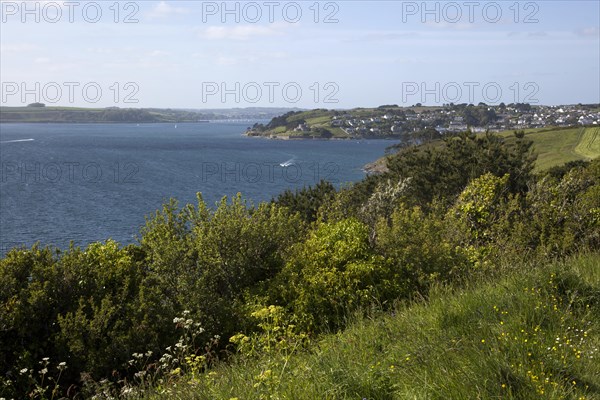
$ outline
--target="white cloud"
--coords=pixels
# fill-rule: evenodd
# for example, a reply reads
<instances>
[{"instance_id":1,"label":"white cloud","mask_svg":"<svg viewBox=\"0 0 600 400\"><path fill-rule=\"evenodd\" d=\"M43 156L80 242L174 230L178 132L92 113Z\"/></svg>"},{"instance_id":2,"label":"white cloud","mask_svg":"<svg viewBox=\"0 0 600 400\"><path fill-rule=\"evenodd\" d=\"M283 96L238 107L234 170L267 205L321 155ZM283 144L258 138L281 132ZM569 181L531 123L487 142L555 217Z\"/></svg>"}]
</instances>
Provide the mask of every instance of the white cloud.
<instances>
[{"instance_id":1,"label":"white cloud","mask_svg":"<svg viewBox=\"0 0 600 400\"><path fill-rule=\"evenodd\" d=\"M579 30L577 33L578 35L586 37L590 37L599 38L600 36L600 31L598 27L589 27Z\"/></svg>"},{"instance_id":2,"label":"white cloud","mask_svg":"<svg viewBox=\"0 0 600 400\"><path fill-rule=\"evenodd\" d=\"M529 32L528 35L530 37L544 37L548 36L548 33L543 31L537 31L533 32Z\"/></svg>"},{"instance_id":3,"label":"white cloud","mask_svg":"<svg viewBox=\"0 0 600 400\"><path fill-rule=\"evenodd\" d=\"M182 7L174 7L170 5L165 1L160 1L147 15L148 17L153 18L162 18L174 15L178 15L187 14L188 10Z\"/></svg>"},{"instance_id":4,"label":"white cloud","mask_svg":"<svg viewBox=\"0 0 600 400\"><path fill-rule=\"evenodd\" d=\"M115 53L115 52L112 48L100 47L91 47L86 49L86 51L89 53L106 55L110 55Z\"/></svg>"},{"instance_id":5,"label":"white cloud","mask_svg":"<svg viewBox=\"0 0 600 400\"><path fill-rule=\"evenodd\" d=\"M163 51L159 50L156 50L149 52L147 55L151 57L159 57L168 56L169 54L170 53Z\"/></svg>"},{"instance_id":6,"label":"white cloud","mask_svg":"<svg viewBox=\"0 0 600 400\"><path fill-rule=\"evenodd\" d=\"M229 27L219 26L213 26L200 30L200 37L204 39L215 40L247 40L253 37L266 37L282 35L282 31L275 25L270 26L250 25L244 25L240 26Z\"/></svg>"},{"instance_id":7,"label":"white cloud","mask_svg":"<svg viewBox=\"0 0 600 400\"><path fill-rule=\"evenodd\" d=\"M457 31L473 29L476 25L474 23L462 22L452 23L443 21L441 22L436 22L428 21L424 24L431 28L449 30L459 30Z\"/></svg>"},{"instance_id":8,"label":"white cloud","mask_svg":"<svg viewBox=\"0 0 600 400\"><path fill-rule=\"evenodd\" d=\"M379 32L369 33L355 39L349 39L343 41L350 42L367 42L371 41L374 42L393 41L411 39L416 38L420 36L420 34L416 32L407 31L405 32Z\"/></svg>"},{"instance_id":9,"label":"white cloud","mask_svg":"<svg viewBox=\"0 0 600 400\"><path fill-rule=\"evenodd\" d=\"M267 61L275 62L278 60L282 60L287 59L289 55L284 52L257 52L259 53L245 54L238 54L234 57L229 55L218 54L214 59L215 64L219 66L223 66L246 65L254 63L259 63L263 64Z\"/></svg>"},{"instance_id":10,"label":"white cloud","mask_svg":"<svg viewBox=\"0 0 600 400\"><path fill-rule=\"evenodd\" d=\"M0 53L19 53L28 52L37 49L37 46L27 43L19 43L9 44L4 43L0 44Z\"/></svg>"}]
</instances>

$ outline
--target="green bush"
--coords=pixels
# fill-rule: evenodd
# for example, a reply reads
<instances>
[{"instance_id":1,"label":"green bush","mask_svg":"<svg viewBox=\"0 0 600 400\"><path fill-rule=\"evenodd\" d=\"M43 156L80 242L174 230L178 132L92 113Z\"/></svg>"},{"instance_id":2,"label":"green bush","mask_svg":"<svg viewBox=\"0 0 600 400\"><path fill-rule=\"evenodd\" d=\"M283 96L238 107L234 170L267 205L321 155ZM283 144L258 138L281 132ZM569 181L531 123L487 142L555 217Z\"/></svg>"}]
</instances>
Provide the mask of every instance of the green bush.
<instances>
[{"instance_id":1,"label":"green bush","mask_svg":"<svg viewBox=\"0 0 600 400\"><path fill-rule=\"evenodd\" d=\"M449 231L443 218L437 212L426 213L419 207L408 207L402 203L395 211L389 221L382 218L378 223L376 229L376 245L378 253L394 266L396 280L403 281L406 293L411 294L418 292L425 294L429 286L434 282L451 279L461 276L469 265L463 253L456 247L455 238L449 235Z\"/></svg>"},{"instance_id":2,"label":"green bush","mask_svg":"<svg viewBox=\"0 0 600 400\"><path fill-rule=\"evenodd\" d=\"M396 297L405 289L394 278L394 272L382 257L375 254L369 242L369 227L353 219L348 219L337 222L320 224L305 242L298 245L279 277L273 290L275 299L286 304L304 328L313 331L319 331L341 328L349 311L367 306L382 299Z\"/></svg>"}]
</instances>

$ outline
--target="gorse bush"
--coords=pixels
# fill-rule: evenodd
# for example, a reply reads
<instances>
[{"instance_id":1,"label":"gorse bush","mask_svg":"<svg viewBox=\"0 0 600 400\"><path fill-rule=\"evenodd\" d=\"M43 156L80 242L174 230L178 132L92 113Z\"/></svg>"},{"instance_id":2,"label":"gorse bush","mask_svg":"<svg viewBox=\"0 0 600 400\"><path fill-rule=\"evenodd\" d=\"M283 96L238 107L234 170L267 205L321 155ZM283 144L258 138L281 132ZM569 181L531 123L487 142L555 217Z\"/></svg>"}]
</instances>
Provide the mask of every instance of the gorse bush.
<instances>
[{"instance_id":1,"label":"gorse bush","mask_svg":"<svg viewBox=\"0 0 600 400\"><path fill-rule=\"evenodd\" d=\"M478 136L466 134L447 139L442 145L403 149L388 160L390 171L336 191L329 183L283 195L268 204L248 205L240 195L209 208L199 195L197 204L180 207L173 199L146 221L137 243L123 247L111 240L63 250L38 246L11 250L0 262L0 398L76 396L92 397L93 393L134 393L136 384L142 391L165 390L185 374L205 383L211 381L209 370L216 360L228 359L234 353L251 360L273 352L289 357L304 348L320 334L345 329L350 313L367 312L372 306L389 311L397 300L427 299L432 286L468 281L469 277L499 274L507 260L543 260L600 248L600 161L571 166L560 173L533 175L531 145L519 134L511 146L492 135ZM256 397L267 398L272 389L279 386L288 361L273 363L249 377ZM185 320L199 326L183 360L165 349L179 342L181 324L172 322L186 311ZM169 354L179 363L166 367L164 357ZM373 384L388 385L373 375Z\"/></svg>"},{"instance_id":2,"label":"gorse bush","mask_svg":"<svg viewBox=\"0 0 600 400\"><path fill-rule=\"evenodd\" d=\"M396 297L402 293L383 258L375 253L369 242L369 230L367 226L352 218L334 223L321 223L303 244L298 245L287 264L274 284L274 301L288 306L290 310L302 323L304 328L310 331L332 329L336 329L342 326L348 310L366 306L380 298L392 296Z\"/></svg>"}]
</instances>

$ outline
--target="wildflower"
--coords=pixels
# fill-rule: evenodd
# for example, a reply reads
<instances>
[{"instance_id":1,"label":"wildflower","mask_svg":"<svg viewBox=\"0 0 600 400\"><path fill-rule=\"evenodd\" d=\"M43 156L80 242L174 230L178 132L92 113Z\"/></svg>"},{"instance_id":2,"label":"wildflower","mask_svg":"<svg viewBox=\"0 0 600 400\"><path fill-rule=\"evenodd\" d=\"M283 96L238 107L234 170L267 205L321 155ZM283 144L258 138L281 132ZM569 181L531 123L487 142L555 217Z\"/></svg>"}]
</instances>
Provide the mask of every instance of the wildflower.
<instances>
[{"instance_id":1,"label":"wildflower","mask_svg":"<svg viewBox=\"0 0 600 400\"><path fill-rule=\"evenodd\" d=\"M28 372L28 369L26 368L24 368L20 370L20 374L24 374Z\"/></svg>"},{"instance_id":2,"label":"wildflower","mask_svg":"<svg viewBox=\"0 0 600 400\"><path fill-rule=\"evenodd\" d=\"M146 371L140 371L136 373L135 372L134 376L140 378L144 376L145 374L146 376Z\"/></svg>"}]
</instances>

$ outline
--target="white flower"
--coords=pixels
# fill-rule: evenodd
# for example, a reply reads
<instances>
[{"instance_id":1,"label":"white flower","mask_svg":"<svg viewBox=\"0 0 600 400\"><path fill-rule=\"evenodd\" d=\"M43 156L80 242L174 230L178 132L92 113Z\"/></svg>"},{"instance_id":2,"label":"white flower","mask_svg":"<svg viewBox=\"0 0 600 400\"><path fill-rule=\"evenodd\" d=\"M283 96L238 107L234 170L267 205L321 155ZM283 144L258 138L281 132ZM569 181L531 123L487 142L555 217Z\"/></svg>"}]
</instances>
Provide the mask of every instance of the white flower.
<instances>
[{"instance_id":1,"label":"white flower","mask_svg":"<svg viewBox=\"0 0 600 400\"><path fill-rule=\"evenodd\" d=\"M28 372L28 369L26 368L24 368L20 370L20 374L24 374Z\"/></svg>"}]
</instances>

